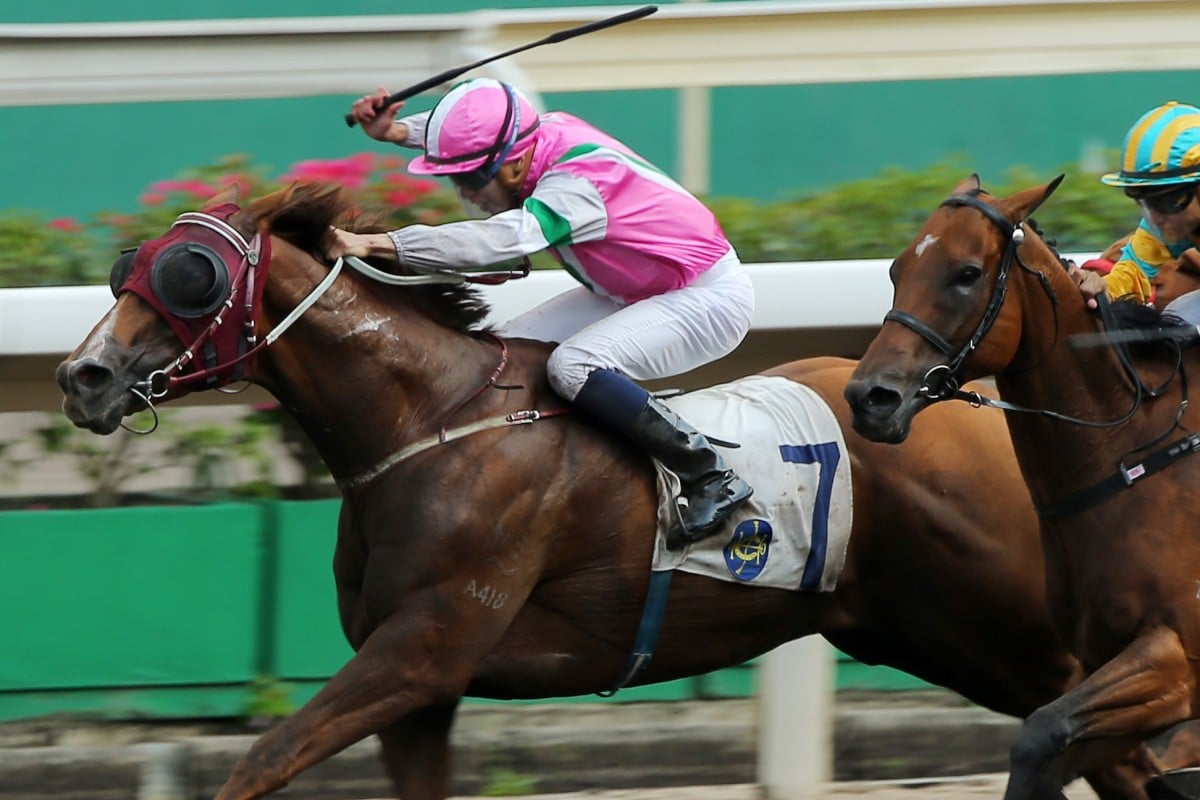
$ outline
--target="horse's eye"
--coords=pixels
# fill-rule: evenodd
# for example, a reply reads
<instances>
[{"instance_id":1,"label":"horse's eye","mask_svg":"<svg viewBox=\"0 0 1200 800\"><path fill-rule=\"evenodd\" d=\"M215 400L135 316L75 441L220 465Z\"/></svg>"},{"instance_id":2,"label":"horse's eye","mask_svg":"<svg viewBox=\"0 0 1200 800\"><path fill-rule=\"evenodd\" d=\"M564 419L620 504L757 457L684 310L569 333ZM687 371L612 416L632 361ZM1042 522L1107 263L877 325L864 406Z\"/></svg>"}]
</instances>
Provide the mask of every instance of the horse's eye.
<instances>
[{"instance_id":1,"label":"horse's eye","mask_svg":"<svg viewBox=\"0 0 1200 800\"><path fill-rule=\"evenodd\" d=\"M966 265L960 269L954 277L953 284L958 287L967 288L975 285L983 276L983 271L978 265Z\"/></svg>"}]
</instances>

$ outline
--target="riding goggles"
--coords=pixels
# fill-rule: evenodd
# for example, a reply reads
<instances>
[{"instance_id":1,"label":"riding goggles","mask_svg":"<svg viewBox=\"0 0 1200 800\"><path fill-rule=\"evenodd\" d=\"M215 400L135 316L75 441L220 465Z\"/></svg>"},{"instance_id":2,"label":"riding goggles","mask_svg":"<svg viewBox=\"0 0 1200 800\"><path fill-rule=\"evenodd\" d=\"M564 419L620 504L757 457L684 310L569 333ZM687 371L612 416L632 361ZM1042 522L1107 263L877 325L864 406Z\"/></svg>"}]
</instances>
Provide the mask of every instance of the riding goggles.
<instances>
[{"instance_id":1,"label":"riding goggles","mask_svg":"<svg viewBox=\"0 0 1200 800\"><path fill-rule=\"evenodd\" d=\"M1124 191L1126 195L1140 204L1151 210L1164 215L1171 215L1180 213L1188 207L1196 196L1200 182L1191 182L1164 187L1126 187Z\"/></svg>"},{"instance_id":2,"label":"riding goggles","mask_svg":"<svg viewBox=\"0 0 1200 800\"><path fill-rule=\"evenodd\" d=\"M493 180L496 174L491 165L484 166L464 173L452 173L447 176L454 185L461 189L474 192L482 190L489 183Z\"/></svg>"}]
</instances>

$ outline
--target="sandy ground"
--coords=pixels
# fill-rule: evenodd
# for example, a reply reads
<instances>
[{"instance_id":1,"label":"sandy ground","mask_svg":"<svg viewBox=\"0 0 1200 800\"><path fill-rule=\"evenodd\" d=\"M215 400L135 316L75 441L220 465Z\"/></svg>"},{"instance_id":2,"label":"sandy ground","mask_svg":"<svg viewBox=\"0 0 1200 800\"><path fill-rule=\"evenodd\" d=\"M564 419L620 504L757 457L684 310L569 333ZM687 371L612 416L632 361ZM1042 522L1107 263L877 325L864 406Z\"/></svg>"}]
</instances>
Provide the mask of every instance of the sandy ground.
<instances>
[{"instance_id":1,"label":"sandy ground","mask_svg":"<svg viewBox=\"0 0 1200 800\"><path fill-rule=\"evenodd\" d=\"M533 795L509 800L855 800L928 800L999 800L1003 795L1007 775L1002 774L989 774L949 779L916 780L900 782L872 781L832 784L815 792L770 798L761 787L751 784L699 787L677 787L654 789L639 789ZM1084 782L1078 781L1067 788L1068 800L1097 800L1094 792ZM465 797L456 800L473 800Z\"/></svg>"}]
</instances>

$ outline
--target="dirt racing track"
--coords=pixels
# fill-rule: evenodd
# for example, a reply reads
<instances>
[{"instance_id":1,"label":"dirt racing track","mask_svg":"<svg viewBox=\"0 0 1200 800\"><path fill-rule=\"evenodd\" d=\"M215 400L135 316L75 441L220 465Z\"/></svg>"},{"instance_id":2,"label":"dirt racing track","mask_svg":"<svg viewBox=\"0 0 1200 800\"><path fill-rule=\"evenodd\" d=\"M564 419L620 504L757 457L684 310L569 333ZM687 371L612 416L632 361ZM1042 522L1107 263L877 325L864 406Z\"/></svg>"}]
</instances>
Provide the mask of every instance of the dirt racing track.
<instances>
[{"instance_id":1,"label":"dirt racing track","mask_svg":"<svg viewBox=\"0 0 1200 800\"><path fill-rule=\"evenodd\" d=\"M756 785L757 702L741 699L660 703L463 706L454 733L455 797L504 796L543 800L764 800L762 789ZM210 724L106 724L64 718L0 724L0 798L7 800L199 800L214 797L236 759L245 753L255 737L247 732ZM971 706L947 691L895 692L865 694L839 692L835 706L834 781L812 796L837 800L901 800L1002 797L1008 748L1018 721ZM374 740L361 743L302 774L287 789L272 796L294 800L355 800L390 796ZM1068 789L1069 800L1094 800L1095 795L1080 781Z\"/></svg>"},{"instance_id":2,"label":"dirt racing track","mask_svg":"<svg viewBox=\"0 0 1200 800\"><path fill-rule=\"evenodd\" d=\"M1006 774L995 773L938 780L880 781L850 782L832 784L808 796L815 800L934 800L995 800L1003 796ZM718 786L588 792L528 796L511 800L764 800L763 789L754 783ZM1096 796L1084 783L1076 782L1067 791L1069 800L1095 800Z\"/></svg>"}]
</instances>

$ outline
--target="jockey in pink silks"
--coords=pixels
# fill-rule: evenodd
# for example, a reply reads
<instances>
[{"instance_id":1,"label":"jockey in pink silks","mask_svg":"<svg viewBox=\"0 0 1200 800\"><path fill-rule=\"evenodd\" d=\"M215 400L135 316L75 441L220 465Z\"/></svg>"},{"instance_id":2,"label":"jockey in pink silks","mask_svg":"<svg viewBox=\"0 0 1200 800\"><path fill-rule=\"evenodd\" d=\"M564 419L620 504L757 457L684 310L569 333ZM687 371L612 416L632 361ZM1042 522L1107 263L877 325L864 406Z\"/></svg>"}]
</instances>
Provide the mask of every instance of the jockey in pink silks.
<instances>
[{"instance_id":1,"label":"jockey in pink silks","mask_svg":"<svg viewBox=\"0 0 1200 800\"><path fill-rule=\"evenodd\" d=\"M370 137L424 150L407 167L414 174L447 176L464 199L492 216L434 226L413 225L383 234L357 234L334 229L328 254L332 258L345 255L382 257L417 267L487 266L547 249L582 286L558 295L501 326L498 334L559 343L548 359L546 372L555 391L637 444L681 479L677 521L668 534L669 545L675 550L713 534L753 489L731 470L707 438L635 382L678 375L729 354L750 329L755 300L751 280L711 211L700 200L623 144L572 115L556 112L539 115L517 88L491 79L474 79L455 85L430 112L395 119L402 102L379 108L388 93L384 88L355 102L350 113Z\"/></svg>"}]
</instances>

